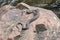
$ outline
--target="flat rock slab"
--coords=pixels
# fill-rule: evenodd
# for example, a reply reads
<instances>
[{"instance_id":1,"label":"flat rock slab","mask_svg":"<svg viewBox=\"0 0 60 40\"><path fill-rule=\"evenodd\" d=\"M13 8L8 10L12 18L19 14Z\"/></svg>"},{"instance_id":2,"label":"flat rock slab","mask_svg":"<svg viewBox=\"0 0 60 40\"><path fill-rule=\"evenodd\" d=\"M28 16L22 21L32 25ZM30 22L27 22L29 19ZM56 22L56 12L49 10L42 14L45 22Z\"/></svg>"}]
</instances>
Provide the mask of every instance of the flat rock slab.
<instances>
[{"instance_id":1,"label":"flat rock slab","mask_svg":"<svg viewBox=\"0 0 60 40\"><path fill-rule=\"evenodd\" d=\"M59 18L55 15L55 13L50 10L45 9L41 8L35 7L30 6L30 9L39 9L40 11L40 17L32 23L30 24L29 29L23 32L22 33L22 38L21 36L20 40L59 40L59 38L58 34L60 31L59 32L60 27L58 26L60 26L60 22ZM36 25L38 25L39 24L44 24L46 29L48 29L46 31L42 32L41 31L38 33L33 32L36 31ZM60 35L60 34L59 33L59 35Z\"/></svg>"},{"instance_id":2,"label":"flat rock slab","mask_svg":"<svg viewBox=\"0 0 60 40\"><path fill-rule=\"evenodd\" d=\"M8 11L15 8L15 7L8 5L6 5L0 8L0 19L2 16L3 15Z\"/></svg>"},{"instance_id":3,"label":"flat rock slab","mask_svg":"<svg viewBox=\"0 0 60 40\"><path fill-rule=\"evenodd\" d=\"M58 34L60 31L59 32L60 28L59 25L60 27L60 22L59 18L55 15L55 13L49 10L41 8L36 7L28 6L29 9L39 9L40 10L39 14L40 12L39 16L40 15L38 19L33 22L29 25L29 29L27 30L22 31L22 33L20 39L20 40L59 40L59 37L60 33L58 36ZM25 23L28 19L32 18L33 15L31 14L27 15L27 13L26 15L24 11L22 18L21 16L21 21L20 19L21 23ZM38 25L39 24L44 24L46 26L44 26L47 30L43 32L42 33L39 29L39 33L35 32L38 31L36 29L36 25ZM16 28L12 28L14 29L10 35L9 38L13 40L13 38L19 35L18 29ZM4 17L5 17L4 14L1 18L1 20L5 20L6 23L7 19L6 21ZM16 36L11 36L14 34ZM6 12L9 13L11 12ZM5 13L5 15L6 15L6 14ZM43 39L41 39L41 38L42 38ZM56 38L57 39L55 39L55 38Z\"/></svg>"},{"instance_id":4,"label":"flat rock slab","mask_svg":"<svg viewBox=\"0 0 60 40\"><path fill-rule=\"evenodd\" d=\"M1 34L1 37L0 38L2 38L4 40L4 35L3 35L4 32L9 27L9 25L14 24L16 21L20 21L21 23L25 23L29 19L32 17L32 14L30 14L30 16L26 14L26 12L22 10L14 8L12 6L10 7L10 5L6 5L6 6L4 6L1 8L3 10L1 11L2 15L1 15L1 23L2 25L1 25L2 27L0 27L0 34ZM13 30L9 37L10 39L13 39L16 36L20 34L20 32L18 32L18 29L16 27L13 28ZM6 9L3 9L3 8L6 8ZM3 15L3 12L4 12L4 15ZM3 30L3 28L5 29ZM8 9L7 8L8 8ZM3 11L4 10L4 11ZM23 12L22 11L23 11ZM13 35L13 36L12 36ZM2 37L3 36L3 37Z\"/></svg>"}]
</instances>

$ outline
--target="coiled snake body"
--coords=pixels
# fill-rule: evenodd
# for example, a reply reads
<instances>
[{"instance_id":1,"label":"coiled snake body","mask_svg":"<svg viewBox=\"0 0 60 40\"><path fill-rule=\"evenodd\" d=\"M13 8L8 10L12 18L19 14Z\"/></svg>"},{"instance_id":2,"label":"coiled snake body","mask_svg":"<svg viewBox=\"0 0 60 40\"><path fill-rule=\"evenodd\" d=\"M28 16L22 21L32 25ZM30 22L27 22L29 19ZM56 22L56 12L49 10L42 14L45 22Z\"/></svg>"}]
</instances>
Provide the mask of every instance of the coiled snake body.
<instances>
[{"instance_id":1,"label":"coiled snake body","mask_svg":"<svg viewBox=\"0 0 60 40\"><path fill-rule=\"evenodd\" d=\"M28 10L26 11L28 15L29 14L33 13L34 14L33 18L29 19L26 23L27 24L24 24L22 29L24 29L24 30L29 28L29 24L36 20L38 17L39 19L40 14L39 16L40 12L39 14L39 9L31 10L28 9Z\"/></svg>"}]
</instances>

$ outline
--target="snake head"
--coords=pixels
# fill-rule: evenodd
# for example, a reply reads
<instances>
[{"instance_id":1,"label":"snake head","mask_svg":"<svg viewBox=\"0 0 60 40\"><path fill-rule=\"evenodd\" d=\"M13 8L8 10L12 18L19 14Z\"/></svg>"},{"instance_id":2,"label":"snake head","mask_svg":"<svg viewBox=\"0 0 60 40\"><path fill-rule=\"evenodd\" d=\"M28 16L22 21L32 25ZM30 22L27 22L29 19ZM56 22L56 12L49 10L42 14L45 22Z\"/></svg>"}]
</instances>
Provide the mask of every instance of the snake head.
<instances>
[{"instance_id":1,"label":"snake head","mask_svg":"<svg viewBox=\"0 0 60 40\"><path fill-rule=\"evenodd\" d=\"M39 11L39 9L28 9L26 10L27 14L36 13L40 12Z\"/></svg>"}]
</instances>

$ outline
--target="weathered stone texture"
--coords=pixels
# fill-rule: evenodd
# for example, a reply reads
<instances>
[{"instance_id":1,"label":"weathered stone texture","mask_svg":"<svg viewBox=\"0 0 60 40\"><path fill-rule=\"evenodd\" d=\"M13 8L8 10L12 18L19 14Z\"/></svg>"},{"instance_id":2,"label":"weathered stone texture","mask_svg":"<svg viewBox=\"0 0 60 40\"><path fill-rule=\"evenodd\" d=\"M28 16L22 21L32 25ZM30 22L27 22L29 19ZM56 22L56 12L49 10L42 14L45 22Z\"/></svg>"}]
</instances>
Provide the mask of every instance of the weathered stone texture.
<instances>
[{"instance_id":1,"label":"weathered stone texture","mask_svg":"<svg viewBox=\"0 0 60 40\"><path fill-rule=\"evenodd\" d=\"M59 40L60 39L60 37L59 37L60 33L59 33L60 32L59 29L60 29L60 21L59 18L57 17L54 12L51 11L46 9L43 9L44 8L32 7L32 6L27 6L29 9L39 9L41 11L39 13L40 16L39 17L38 19L33 22L29 25L29 29L28 30L23 30L21 33L21 34L19 32L18 29L15 27L13 29L12 33L9 36L10 39L12 39L20 34L21 35L20 40ZM20 21L23 24L27 22L28 19L31 19L33 17L33 14L26 14L26 11L24 11L25 9L24 10L20 10L20 9L12 9L10 10L10 6L7 5L7 7L5 6L6 7L6 10L5 9L3 9L4 7L0 8L2 14L3 13L3 10L8 11L8 12L6 12L6 13L4 12L4 15L3 16L1 16L1 22L0 22L0 27L1 29L0 29L0 34L2 34L2 36L0 36L0 38L3 38L4 39L4 35L3 32L4 32L4 30L1 30L6 27L7 28L8 25L7 24L10 24L13 23L13 21L17 20L17 19L14 19L14 20L10 19L11 17L13 18L15 16L15 14L19 16L17 18L19 18L21 16L21 18L18 21ZM36 25L38 25L38 24L44 24L45 26L44 27L48 30L46 30L42 32L39 30L39 33L38 34L36 29ZM21 16L21 14L23 15ZM4 21L6 22L4 23ZM21 26L18 26L21 27ZM12 36L12 35L14 35ZM1 10L2 9L2 10ZM23 12L22 11L23 11ZM23 14L22 14L23 13ZM14 16L13 16L14 15ZM20 15L20 16L19 15ZM3 21L3 22L2 22ZM55 39L56 38L56 39Z\"/></svg>"}]
</instances>

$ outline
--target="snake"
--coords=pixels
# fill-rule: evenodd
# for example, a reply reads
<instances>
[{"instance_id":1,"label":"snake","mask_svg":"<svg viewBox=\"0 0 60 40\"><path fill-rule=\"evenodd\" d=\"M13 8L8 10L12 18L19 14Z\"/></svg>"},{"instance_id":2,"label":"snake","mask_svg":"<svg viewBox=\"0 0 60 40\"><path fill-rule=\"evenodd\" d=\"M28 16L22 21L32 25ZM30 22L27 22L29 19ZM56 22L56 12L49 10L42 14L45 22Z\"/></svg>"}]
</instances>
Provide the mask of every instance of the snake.
<instances>
[{"instance_id":1,"label":"snake","mask_svg":"<svg viewBox=\"0 0 60 40\"><path fill-rule=\"evenodd\" d=\"M28 9L28 10L26 11L28 15L29 14L33 13L33 18L30 19L24 24L22 29L25 30L29 28L30 23L31 23L37 19L38 19L40 15L39 10L40 9L31 9L33 10Z\"/></svg>"}]
</instances>

